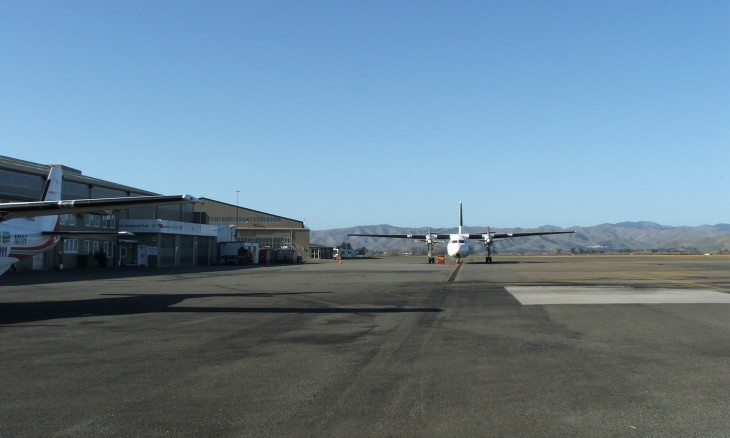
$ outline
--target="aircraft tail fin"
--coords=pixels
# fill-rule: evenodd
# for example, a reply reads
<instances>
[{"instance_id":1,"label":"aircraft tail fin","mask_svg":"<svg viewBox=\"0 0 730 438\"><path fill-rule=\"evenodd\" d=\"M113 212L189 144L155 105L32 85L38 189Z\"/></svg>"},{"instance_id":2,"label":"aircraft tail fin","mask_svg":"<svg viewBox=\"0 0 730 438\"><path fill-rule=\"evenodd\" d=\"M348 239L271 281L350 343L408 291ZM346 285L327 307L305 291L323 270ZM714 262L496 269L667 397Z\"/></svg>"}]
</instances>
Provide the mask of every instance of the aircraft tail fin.
<instances>
[{"instance_id":1,"label":"aircraft tail fin","mask_svg":"<svg viewBox=\"0 0 730 438\"><path fill-rule=\"evenodd\" d=\"M62 185L63 173L61 165L52 165L47 178L42 196L40 201L58 201L62 200ZM51 215L47 216L40 216L32 219L41 232L48 232L57 230L59 219L59 215ZM58 236L52 236L51 240L58 240Z\"/></svg>"},{"instance_id":2,"label":"aircraft tail fin","mask_svg":"<svg viewBox=\"0 0 730 438\"><path fill-rule=\"evenodd\" d=\"M462 203L460 200L459 215L459 234L463 234L462 227L463 229L463 216L462 207Z\"/></svg>"},{"instance_id":3,"label":"aircraft tail fin","mask_svg":"<svg viewBox=\"0 0 730 438\"><path fill-rule=\"evenodd\" d=\"M46 182L41 200L44 201L61 201L62 174L62 167L59 165L52 165L48 176Z\"/></svg>"}]
</instances>

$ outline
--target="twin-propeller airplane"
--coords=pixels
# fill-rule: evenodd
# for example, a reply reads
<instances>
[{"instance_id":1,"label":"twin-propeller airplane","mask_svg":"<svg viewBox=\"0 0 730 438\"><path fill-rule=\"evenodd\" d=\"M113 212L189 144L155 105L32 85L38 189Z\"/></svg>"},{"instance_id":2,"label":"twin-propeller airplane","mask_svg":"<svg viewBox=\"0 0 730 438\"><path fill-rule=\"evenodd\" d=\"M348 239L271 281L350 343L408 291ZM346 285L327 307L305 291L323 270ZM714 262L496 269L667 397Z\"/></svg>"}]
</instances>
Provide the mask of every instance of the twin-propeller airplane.
<instances>
[{"instance_id":1,"label":"twin-propeller airplane","mask_svg":"<svg viewBox=\"0 0 730 438\"><path fill-rule=\"evenodd\" d=\"M454 234L447 234L431 233L430 228L428 234L347 234L347 236L360 237L374 237L415 239L426 243L428 250L428 263L435 263L435 258L433 252L436 244L440 241L447 241L447 254L452 257L455 262L460 264L463 258L469 255L474 251L474 247L476 243L482 243L487 249L486 263L492 263L492 244L497 240L508 238L574 233L574 231L560 231L538 232L514 233L493 233L489 229L484 233L469 234L463 232L463 221L462 206L460 202L459 211L459 224L458 233Z\"/></svg>"},{"instance_id":2,"label":"twin-propeller airplane","mask_svg":"<svg viewBox=\"0 0 730 438\"><path fill-rule=\"evenodd\" d=\"M62 167L54 164L50 170L41 201L0 203L0 275L21 259L28 258L54 247L58 241L59 235L68 234L78 235L123 234L132 234L121 232L90 232L78 231L64 232L58 230L59 215L94 212L107 212L125 208L201 202L190 195L156 196L147 196L93 199L62 200L61 194L62 182Z\"/></svg>"}]
</instances>

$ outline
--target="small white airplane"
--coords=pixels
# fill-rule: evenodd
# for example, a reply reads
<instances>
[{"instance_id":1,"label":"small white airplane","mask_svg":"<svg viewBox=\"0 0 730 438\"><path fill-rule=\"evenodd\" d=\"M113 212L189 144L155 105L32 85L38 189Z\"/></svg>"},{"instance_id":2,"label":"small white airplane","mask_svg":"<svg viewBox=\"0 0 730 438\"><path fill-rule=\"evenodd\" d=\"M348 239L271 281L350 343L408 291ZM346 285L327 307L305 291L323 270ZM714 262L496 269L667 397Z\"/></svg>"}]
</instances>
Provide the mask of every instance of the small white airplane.
<instances>
[{"instance_id":1,"label":"small white airplane","mask_svg":"<svg viewBox=\"0 0 730 438\"><path fill-rule=\"evenodd\" d=\"M445 234L431 233L430 228L428 233L424 235L416 234L347 234L347 236L362 237L400 238L415 239L426 242L428 249L428 263L435 263L435 258L433 254L434 247L439 241L444 240L448 241L447 246L447 254L452 257L457 264L460 264L463 258L469 255L474 251L474 247L476 243L480 243L484 244L487 250L486 263L492 263L492 246L495 240L509 238L574 233L574 231L527 232L525 233L494 233L487 229L486 233L469 234L463 233L463 222L462 205L460 201L459 212L459 224L458 233L454 234Z\"/></svg>"},{"instance_id":2,"label":"small white airplane","mask_svg":"<svg viewBox=\"0 0 730 438\"><path fill-rule=\"evenodd\" d=\"M189 195L155 196L147 196L89 199L61 200L62 177L62 167L54 164L50 169L41 201L0 203L0 275L21 259L27 258L48 250L55 246L59 239L59 235L69 234L73 235L132 234L123 232L96 232L72 231L64 232L58 230L59 215L89 212L105 212L134 207L187 203L200 203L198 199Z\"/></svg>"}]
</instances>

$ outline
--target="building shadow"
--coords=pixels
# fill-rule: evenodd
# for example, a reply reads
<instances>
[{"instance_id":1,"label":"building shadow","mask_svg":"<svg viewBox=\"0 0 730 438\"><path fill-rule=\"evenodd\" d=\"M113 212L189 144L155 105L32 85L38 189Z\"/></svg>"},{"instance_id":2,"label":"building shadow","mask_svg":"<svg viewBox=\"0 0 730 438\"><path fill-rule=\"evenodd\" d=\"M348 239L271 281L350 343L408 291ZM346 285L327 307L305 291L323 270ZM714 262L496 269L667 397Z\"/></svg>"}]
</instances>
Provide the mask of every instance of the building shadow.
<instances>
[{"instance_id":1,"label":"building shadow","mask_svg":"<svg viewBox=\"0 0 730 438\"><path fill-rule=\"evenodd\" d=\"M172 313L205 313L308 314L353 314L376 313L424 313L442 312L440 308L418 307L411 308L395 307L242 307L227 307L175 306L187 300L198 298L225 297L256 298L295 295L328 294L333 292L294 292L292 293L246 293L224 294L136 294L107 296L100 298L81 300L22 302L0 303L0 325L6 325L69 318Z\"/></svg>"},{"instance_id":2,"label":"building shadow","mask_svg":"<svg viewBox=\"0 0 730 438\"><path fill-rule=\"evenodd\" d=\"M92 268L76 268L64 270L42 270L7 272L0 276L0 286L19 286L92 280L130 278L150 276L192 274L213 274L238 271L243 271L251 269L267 269L285 266L291 266L291 264L273 264L269 265L215 265L195 267L159 267L151 268L126 266L122 267Z\"/></svg>"}]
</instances>

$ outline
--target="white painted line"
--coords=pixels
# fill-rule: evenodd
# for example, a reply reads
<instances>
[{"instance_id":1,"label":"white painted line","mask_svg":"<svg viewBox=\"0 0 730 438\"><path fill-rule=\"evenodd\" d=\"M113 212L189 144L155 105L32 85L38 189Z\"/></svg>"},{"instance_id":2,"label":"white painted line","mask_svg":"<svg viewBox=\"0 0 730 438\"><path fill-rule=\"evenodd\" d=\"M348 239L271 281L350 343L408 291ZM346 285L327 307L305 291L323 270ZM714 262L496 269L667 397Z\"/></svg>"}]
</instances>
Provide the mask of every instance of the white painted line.
<instances>
[{"instance_id":1,"label":"white painted line","mask_svg":"<svg viewBox=\"0 0 730 438\"><path fill-rule=\"evenodd\" d=\"M702 289L673 289L651 288L652 289L606 286L584 287L576 286L510 286L505 289L524 305L579 304L659 304L682 303L730 303L730 294Z\"/></svg>"}]
</instances>

